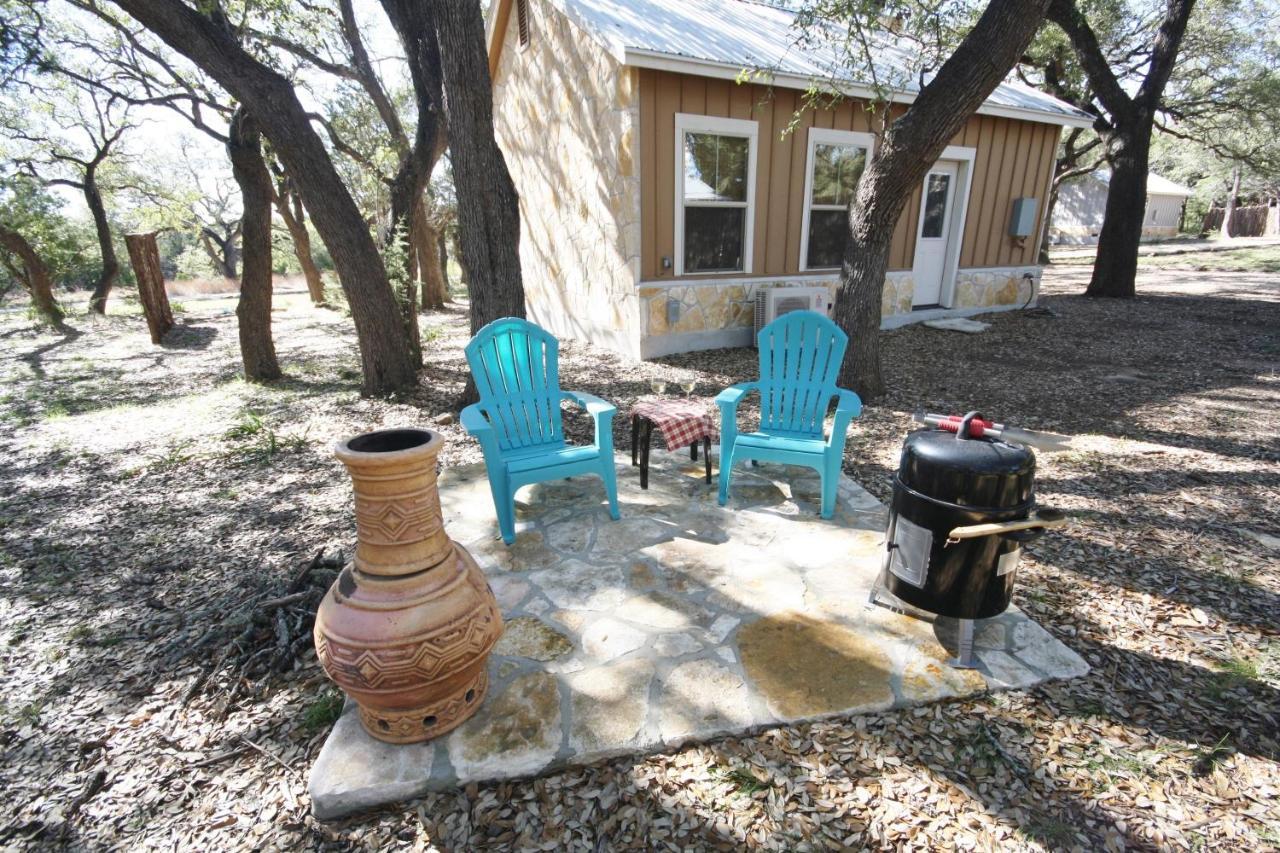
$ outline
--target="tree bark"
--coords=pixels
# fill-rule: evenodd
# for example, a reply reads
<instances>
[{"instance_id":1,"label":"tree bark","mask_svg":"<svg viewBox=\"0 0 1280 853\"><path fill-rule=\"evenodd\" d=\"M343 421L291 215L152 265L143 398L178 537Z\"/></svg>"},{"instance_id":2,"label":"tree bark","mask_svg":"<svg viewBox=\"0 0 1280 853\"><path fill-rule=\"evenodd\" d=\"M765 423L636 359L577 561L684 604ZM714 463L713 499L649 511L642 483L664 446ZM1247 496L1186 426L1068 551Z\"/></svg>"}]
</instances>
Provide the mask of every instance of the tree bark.
<instances>
[{"instance_id":1,"label":"tree bark","mask_svg":"<svg viewBox=\"0 0 1280 853\"><path fill-rule=\"evenodd\" d=\"M126 235L125 242L137 283L139 298L147 323L152 344L160 344L164 336L175 324L165 289L155 232L137 235Z\"/></svg>"},{"instance_id":2,"label":"tree bark","mask_svg":"<svg viewBox=\"0 0 1280 853\"><path fill-rule=\"evenodd\" d=\"M83 183L83 192L94 223L95 230L99 245L102 264L99 277L92 291L89 302L89 311L105 316L107 300L119 272L120 266L115 250L105 207L96 179L96 163L91 163L86 167Z\"/></svg>"},{"instance_id":3,"label":"tree bark","mask_svg":"<svg viewBox=\"0 0 1280 853\"><path fill-rule=\"evenodd\" d=\"M281 183L273 197L276 207L290 235L296 256L305 279L312 304L318 307L325 305L325 299L323 279L311 252L310 235L306 226L305 210L298 195L286 186L287 179Z\"/></svg>"},{"instance_id":4,"label":"tree bark","mask_svg":"<svg viewBox=\"0 0 1280 853\"><path fill-rule=\"evenodd\" d=\"M443 277L443 270L440 253L440 238L423 210L414 218L418 234L415 242L418 255L418 264L420 279L422 286L422 309L427 310L442 310L448 296L446 283Z\"/></svg>"},{"instance_id":5,"label":"tree bark","mask_svg":"<svg viewBox=\"0 0 1280 853\"><path fill-rule=\"evenodd\" d=\"M443 228L437 235L439 266L441 280L443 287L443 301L450 304L453 300L449 287L448 265L450 256L448 240Z\"/></svg>"},{"instance_id":6,"label":"tree bark","mask_svg":"<svg viewBox=\"0 0 1280 853\"><path fill-rule=\"evenodd\" d=\"M50 325L61 326L64 315L53 294L52 278L48 269L32 245L20 233L0 224L0 247L10 251L20 259L25 275L24 283L29 290L33 306L40 317Z\"/></svg>"},{"instance_id":7,"label":"tree bark","mask_svg":"<svg viewBox=\"0 0 1280 853\"><path fill-rule=\"evenodd\" d=\"M867 400L880 396L886 391L880 364L879 336L884 284L893 232L903 209L945 147L1011 69L1035 35L1050 0L991 0L975 25L903 115L889 125L866 168L849 213L850 234L846 244L834 311L835 319L851 340L838 379Z\"/></svg>"},{"instance_id":8,"label":"tree bark","mask_svg":"<svg viewBox=\"0 0 1280 853\"><path fill-rule=\"evenodd\" d=\"M1220 231L1221 238L1230 239L1233 235L1231 229L1231 221L1236 208L1240 188L1241 172L1239 166L1234 166L1232 173L1232 183L1224 208L1224 216Z\"/></svg>"},{"instance_id":9,"label":"tree bark","mask_svg":"<svg viewBox=\"0 0 1280 853\"><path fill-rule=\"evenodd\" d=\"M1195 0L1170 0L1153 43L1145 76L1136 93L1130 95L1112 70L1092 28L1074 0L1050 0L1049 17L1068 37L1098 102L1109 115L1111 127L1105 138L1112 174L1093 272L1085 295L1097 297L1133 298L1145 205L1150 146L1156 112L1171 75Z\"/></svg>"},{"instance_id":10,"label":"tree bark","mask_svg":"<svg viewBox=\"0 0 1280 853\"><path fill-rule=\"evenodd\" d=\"M472 334L491 321L507 316L524 317L526 313L519 254L520 225L517 193L493 132L492 93L480 6L476 3L434 0L437 33L441 50L447 123L457 197L459 241L471 304L470 321ZM464 400L474 397L473 384L469 381Z\"/></svg>"},{"instance_id":11,"label":"tree bark","mask_svg":"<svg viewBox=\"0 0 1280 853\"><path fill-rule=\"evenodd\" d=\"M242 201L241 235L243 258L243 273L236 312L242 361L246 380L253 382L271 381L280 378L281 373L271 334L272 266L271 218L273 186L261 149L260 131L252 115L241 107L236 110L229 125L227 149L235 179L240 189Z\"/></svg>"},{"instance_id":12,"label":"tree bark","mask_svg":"<svg viewBox=\"0 0 1280 853\"><path fill-rule=\"evenodd\" d=\"M206 72L253 114L296 185L332 258L350 307L361 355L364 393L382 394L416 387L416 370L410 354L409 344L381 254L348 190L343 183L288 79L252 57L239 43L222 7L213 2L200 5L210 10L207 16L177 0L112 0L124 11Z\"/></svg>"},{"instance_id":13,"label":"tree bark","mask_svg":"<svg viewBox=\"0 0 1280 853\"><path fill-rule=\"evenodd\" d=\"M199 236L201 244L214 267L217 274L226 279L238 279L238 270L239 260L237 247L235 241L242 224L225 237L205 225L201 227Z\"/></svg>"}]
</instances>

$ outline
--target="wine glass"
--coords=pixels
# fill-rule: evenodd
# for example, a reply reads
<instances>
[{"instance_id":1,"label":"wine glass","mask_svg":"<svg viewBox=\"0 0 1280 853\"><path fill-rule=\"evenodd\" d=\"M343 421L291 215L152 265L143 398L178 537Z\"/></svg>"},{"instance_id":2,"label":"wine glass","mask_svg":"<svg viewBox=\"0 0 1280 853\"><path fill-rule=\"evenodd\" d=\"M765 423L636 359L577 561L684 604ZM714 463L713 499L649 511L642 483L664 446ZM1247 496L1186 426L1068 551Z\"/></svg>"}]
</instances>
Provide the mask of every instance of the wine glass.
<instances>
[{"instance_id":1,"label":"wine glass","mask_svg":"<svg viewBox=\"0 0 1280 853\"><path fill-rule=\"evenodd\" d=\"M662 395L666 390L667 384L666 380L658 378L652 378L649 382L650 387L655 395Z\"/></svg>"},{"instance_id":2,"label":"wine glass","mask_svg":"<svg viewBox=\"0 0 1280 853\"><path fill-rule=\"evenodd\" d=\"M679 381L679 386L688 398L690 396L697 386L697 378L686 378Z\"/></svg>"}]
</instances>

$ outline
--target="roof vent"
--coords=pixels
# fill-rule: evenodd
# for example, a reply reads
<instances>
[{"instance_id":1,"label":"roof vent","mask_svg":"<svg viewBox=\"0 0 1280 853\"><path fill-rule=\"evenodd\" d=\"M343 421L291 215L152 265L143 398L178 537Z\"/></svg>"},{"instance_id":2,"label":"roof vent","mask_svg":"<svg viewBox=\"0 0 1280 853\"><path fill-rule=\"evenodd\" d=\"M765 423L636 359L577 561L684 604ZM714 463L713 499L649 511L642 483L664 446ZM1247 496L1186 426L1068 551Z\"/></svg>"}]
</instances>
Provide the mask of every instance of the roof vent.
<instances>
[{"instance_id":1,"label":"roof vent","mask_svg":"<svg viewBox=\"0 0 1280 853\"><path fill-rule=\"evenodd\" d=\"M521 49L528 48L530 41L530 33L528 7L527 0L515 0L517 16L519 44Z\"/></svg>"}]
</instances>

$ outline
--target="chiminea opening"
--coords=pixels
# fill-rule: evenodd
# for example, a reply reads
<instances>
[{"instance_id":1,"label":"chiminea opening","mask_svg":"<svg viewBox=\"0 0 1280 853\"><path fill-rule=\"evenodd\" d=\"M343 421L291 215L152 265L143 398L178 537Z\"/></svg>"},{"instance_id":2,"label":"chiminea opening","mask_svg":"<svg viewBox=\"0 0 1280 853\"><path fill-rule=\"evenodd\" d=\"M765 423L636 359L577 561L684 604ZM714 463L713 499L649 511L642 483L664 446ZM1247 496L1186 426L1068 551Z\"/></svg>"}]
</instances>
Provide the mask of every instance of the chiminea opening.
<instances>
[{"instance_id":1,"label":"chiminea opening","mask_svg":"<svg viewBox=\"0 0 1280 853\"><path fill-rule=\"evenodd\" d=\"M386 453L406 450L427 444L432 438L432 433L426 430L410 429L391 429L361 435L349 441L347 447L352 451L364 453Z\"/></svg>"}]
</instances>

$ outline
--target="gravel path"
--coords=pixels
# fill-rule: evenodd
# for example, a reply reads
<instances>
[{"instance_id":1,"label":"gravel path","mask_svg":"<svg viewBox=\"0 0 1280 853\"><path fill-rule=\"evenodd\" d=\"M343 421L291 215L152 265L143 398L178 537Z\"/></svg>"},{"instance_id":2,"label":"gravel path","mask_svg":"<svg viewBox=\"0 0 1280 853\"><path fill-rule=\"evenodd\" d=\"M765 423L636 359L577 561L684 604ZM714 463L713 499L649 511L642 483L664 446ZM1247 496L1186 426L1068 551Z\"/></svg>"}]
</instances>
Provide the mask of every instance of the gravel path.
<instances>
[{"instance_id":1,"label":"gravel path","mask_svg":"<svg viewBox=\"0 0 1280 853\"><path fill-rule=\"evenodd\" d=\"M353 543L349 486L327 449L336 438L388 424L423 423L446 433L446 466L480 458L449 412L464 378L462 310L423 317L430 355L422 390L399 401L361 400L350 319L286 300L274 323L287 379L267 389L240 382L231 304L208 299L189 306L167 347L150 347L140 317L74 318L68 335L37 332L19 315L0 317L0 652L6 684L0 711L0 847L507 849L815 849L845 846L1266 849L1280 845L1280 445L1280 276L1164 272L1142 276L1132 303L1080 299L1087 269L1050 274L1042 312L993 314L991 330L975 337L914 326L883 334L889 393L854 423L845 469L882 500L911 411L980 409L1002 421L1079 436L1069 452L1041 455L1040 501L1070 511L1074 525L1032 545L1015 599L1035 619L1092 663L1089 677L1024 691L767 732L645 759L625 759L524 782L469 787L347 822L320 824L310 817L304 775L340 705L310 652L310 612ZM703 397L755 373L751 350L704 352L641 365L575 342L564 343L562 384L612 398L623 412L654 377L696 377ZM569 437L589 440L590 423L573 415Z\"/></svg>"}]
</instances>

